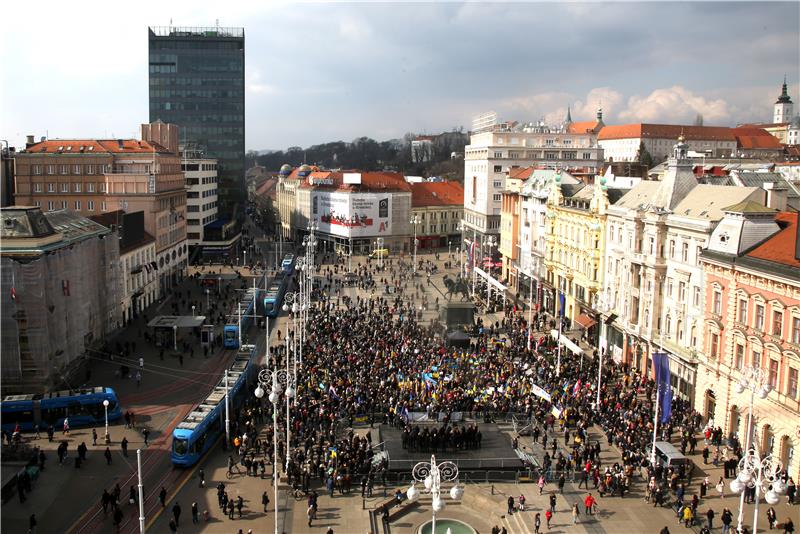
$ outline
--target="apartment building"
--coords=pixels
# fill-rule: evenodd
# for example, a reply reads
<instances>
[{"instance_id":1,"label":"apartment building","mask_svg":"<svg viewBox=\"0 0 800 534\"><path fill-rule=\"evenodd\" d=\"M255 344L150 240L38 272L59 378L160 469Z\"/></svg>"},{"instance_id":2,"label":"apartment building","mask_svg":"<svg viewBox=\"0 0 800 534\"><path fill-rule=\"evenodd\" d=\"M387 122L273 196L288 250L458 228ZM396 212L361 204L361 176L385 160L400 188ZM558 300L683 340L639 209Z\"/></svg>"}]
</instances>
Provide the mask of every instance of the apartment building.
<instances>
[{"instance_id":1,"label":"apartment building","mask_svg":"<svg viewBox=\"0 0 800 534\"><path fill-rule=\"evenodd\" d=\"M777 212L752 202L745 202L728 208L723 219L712 234L707 249L702 252L701 263L706 279L705 294L706 304L702 325L706 332L704 349L701 354L696 396L694 400L695 409L724 430L722 434L736 436L745 447L749 440L763 455L772 454L796 481L800 476L800 457L797 453L800 442L800 393L798 382L800 371L800 229L797 212ZM750 414L750 389L738 392L737 385L748 368L759 368L770 391L764 400L757 396ZM748 426L752 415L752 424L748 437Z\"/></svg>"},{"instance_id":2,"label":"apartment building","mask_svg":"<svg viewBox=\"0 0 800 534\"><path fill-rule=\"evenodd\" d=\"M458 181L430 182L410 183L412 196L411 201L411 213L410 220L417 220L417 237L419 250L452 246L454 249L460 246L460 232L458 228L463 216L464 207L463 203L464 193L463 187Z\"/></svg>"},{"instance_id":3,"label":"apartment building","mask_svg":"<svg viewBox=\"0 0 800 534\"><path fill-rule=\"evenodd\" d=\"M186 184L187 240L189 247L193 248L202 245L206 226L218 220L218 162L216 158L206 157L205 151L195 146L186 146L181 152L181 168L185 175Z\"/></svg>"},{"instance_id":4,"label":"apartment building","mask_svg":"<svg viewBox=\"0 0 800 534\"><path fill-rule=\"evenodd\" d=\"M475 233L481 241L486 236L499 234L502 205L502 193L505 189L505 180L507 173L516 168L534 166L570 172L574 169L591 174L599 174L603 163L603 151L597 142L598 136L597 131L602 131L602 111L598 111L597 121L593 123L572 123L570 119L557 126L547 126L542 123L532 124L502 123L486 125L474 131L465 150L465 184L464 215L465 237Z\"/></svg>"},{"instance_id":5,"label":"apartment building","mask_svg":"<svg viewBox=\"0 0 800 534\"><path fill-rule=\"evenodd\" d=\"M162 294L184 276L188 258L188 248L186 242L186 196L185 181L178 152L178 127L158 122L142 125L142 139L67 139L45 140L34 144L32 137L26 149L17 155L15 204L41 207L46 212L68 208L84 216L90 216L118 210L130 213L144 211L145 230L156 239L156 268L159 280L159 290Z\"/></svg>"}]
</instances>

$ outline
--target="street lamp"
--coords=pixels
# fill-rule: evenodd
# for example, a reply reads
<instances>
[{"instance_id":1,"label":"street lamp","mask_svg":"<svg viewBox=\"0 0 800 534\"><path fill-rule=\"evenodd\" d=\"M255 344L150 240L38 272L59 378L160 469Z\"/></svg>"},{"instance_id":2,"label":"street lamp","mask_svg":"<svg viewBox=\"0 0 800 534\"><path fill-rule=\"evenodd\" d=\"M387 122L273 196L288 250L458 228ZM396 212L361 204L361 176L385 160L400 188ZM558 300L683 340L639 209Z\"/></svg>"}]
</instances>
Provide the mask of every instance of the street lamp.
<instances>
[{"instance_id":1,"label":"street lamp","mask_svg":"<svg viewBox=\"0 0 800 534\"><path fill-rule=\"evenodd\" d=\"M487 276L486 280L487 286L487 302L486 300L487 313L488 313L490 304L491 294L491 286L490 281L492 278L491 273L493 260L491 251L497 244L496 240L494 235L490 235L485 241L485 245L489 248L489 263L487 271Z\"/></svg>"},{"instance_id":2,"label":"street lamp","mask_svg":"<svg viewBox=\"0 0 800 534\"><path fill-rule=\"evenodd\" d=\"M173 325L174 341L174 350L177 351L177 333L178 327L177 325Z\"/></svg>"},{"instance_id":3,"label":"street lamp","mask_svg":"<svg viewBox=\"0 0 800 534\"><path fill-rule=\"evenodd\" d=\"M210 308L210 289L208 288L207 287L205 291L206 295L206 299L207 303L206 310L208 311Z\"/></svg>"},{"instance_id":4,"label":"street lamp","mask_svg":"<svg viewBox=\"0 0 800 534\"><path fill-rule=\"evenodd\" d=\"M408 222L414 226L414 239L413 244L414 244L413 267L413 272L416 273L417 265L417 248L418 244L417 239L417 225L421 224L422 221L416 216L415 216Z\"/></svg>"},{"instance_id":5,"label":"street lamp","mask_svg":"<svg viewBox=\"0 0 800 534\"><path fill-rule=\"evenodd\" d=\"M107 399L103 401L104 410L105 414L105 440L106 444L110 443L110 439L108 425L108 410L109 402Z\"/></svg>"},{"instance_id":6,"label":"street lamp","mask_svg":"<svg viewBox=\"0 0 800 534\"><path fill-rule=\"evenodd\" d=\"M757 533L758 506L761 492L765 493L765 499L768 504L773 505L777 504L787 488L780 477L782 467L781 462L775 459L769 454L762 458L755 448L751 448L739 462L739 474L730 484L731 491L742 494L741 500L744 498L745 488L754 488L756 493L752 533ZM743 510L740 503L738 532L742 534L743 530L742 520Z\"/></svg>"},{"instance_id":7,"label":"street lamp","mask_svg":"<svg viewBox=\"0 0 800 534\"><path fill-rule=\"evenodd\" d=\"M737 394L743 394L748 388L750 391L749 410L747 428L747 434L745 438L745 448L748 452L740 462L740 474L738 479L731 483L731 489L736 492L741 492L737 531L741 534L743 530L744 498L744 486L748 484L753 487L751 479L754 471L758 470L758 477L760 481L762 470L766 467L771 467L771 464L760 465L769 459L769 457L761 460L758 456L752 443L753 437L753 422L754 402L756 394L763 400L768 396L772 388L764 371L758 365L755 361L755 365L744 367L741 372L742 376L734 389ZM757 514L759 486L757 484L756 509ZM733 484L738 481L743 485L737 490L738 485ZM752 452L755 457L748 459Z\"/></svg>"},{"instance_id":8,"label":"street lamp","mask_svg":"<svg viewBox=\"0 0 800 534\"><path fill-rule=\"evenodd\" d=\"M415 481L423 483L426 493L432 494L432 526L431 533L436 534L436 514L444 509L445 504L440 495L442 482L456 481L455 485L450 489L450 497L454 500L460 500L464 491L457 483L458 475L458 468L455 463L448 461L443 462L437 465L435 455L431 455L431 462L420 462L415 465L412 471L412 475ZM409 501L414 502L420 496L420 492L416 487L414 482L406 492Z\"/></svg>"},{"instance_id":9,"label":"street lamp","mask_svg":"<svg viewBox=\"0 0 800 534\"><path fill-rule=\"evenodd\" d=\"M270 392L268 398L273 407L273 488L275 508L275 513L274 530L275 534L279 534L278 521L278 483L277 460L277 405L280 395L279 385L285 385L287 398L290 394L294 397L294 391L290 382L290 378L287 372L283 370L278 370L262 369L258 375L258 385L254 392L255 397L259 399L263 398L266 392L266 387L270 385ZM289 448L288 435L287 437L287 451Z\"/></svg>"},{"instance_id":10,"label":"street lamp","mask_svg":"<svg viewBox=\"0 0 800 534\"><path fill-rule=\"evenodd\" d=\"M195 314L195 305L193 305L191 306L192 310L192 315L194 318Z\"/></svg>"}]
</instances>

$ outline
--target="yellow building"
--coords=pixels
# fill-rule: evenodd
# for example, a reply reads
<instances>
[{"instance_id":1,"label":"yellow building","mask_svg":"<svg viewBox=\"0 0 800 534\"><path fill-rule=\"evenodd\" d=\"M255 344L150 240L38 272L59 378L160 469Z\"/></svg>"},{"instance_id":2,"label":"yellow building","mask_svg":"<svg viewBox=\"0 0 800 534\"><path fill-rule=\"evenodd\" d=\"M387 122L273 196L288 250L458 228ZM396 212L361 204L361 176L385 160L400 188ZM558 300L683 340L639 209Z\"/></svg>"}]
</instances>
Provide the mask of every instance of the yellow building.
<instances>
[{"instance_id":1,"label":"yellow building","mask_svg":"<svg viewBox=\"0 0 800 534\"><path fill-rule=\"evenodd\" d=\"M589 330L590 340L596 336L594 325L598 320L597 304L598 294L603 286L606 215L609 202L609 193L604 176L598 180L601 185L561 184L561 174L557 174L551 186L547 202L547 226L545 255L546 283L555 290L556 296L548 313L565 316L571 325L576 324ZM612 190L614 195L620 191Z\"/></svg>"}]
</instances>

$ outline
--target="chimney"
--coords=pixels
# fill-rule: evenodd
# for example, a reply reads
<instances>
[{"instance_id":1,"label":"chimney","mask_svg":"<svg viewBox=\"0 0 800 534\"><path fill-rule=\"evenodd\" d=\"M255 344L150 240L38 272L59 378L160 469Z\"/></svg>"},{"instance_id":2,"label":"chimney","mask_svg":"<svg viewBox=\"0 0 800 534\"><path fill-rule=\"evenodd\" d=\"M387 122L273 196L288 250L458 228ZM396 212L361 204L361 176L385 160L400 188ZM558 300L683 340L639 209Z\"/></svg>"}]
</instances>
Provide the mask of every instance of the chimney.
<instances>
[{"instance_id":1,"label":"chimney","mask_svg":"<svg viewBox=\"0 0 800 534\"><path fill-rule=\"evenodd\" d=\"M34 138L35 139L34 135L27 135L26 148L28 148L34 144L35 144Z\"/></svg>"},{"instance_id":2,"label":"chimney","mask_svg":"<svg viewBox=\"0 0 800 534\"><path fill-rule=\"evenodd\" d=\"M766 203L767 207L779 210L780 211L786 211L788 199L788 192L785 185L777 182L768 182L763 184L763 187L766 192Z\"/></svg>"}]
</instances>

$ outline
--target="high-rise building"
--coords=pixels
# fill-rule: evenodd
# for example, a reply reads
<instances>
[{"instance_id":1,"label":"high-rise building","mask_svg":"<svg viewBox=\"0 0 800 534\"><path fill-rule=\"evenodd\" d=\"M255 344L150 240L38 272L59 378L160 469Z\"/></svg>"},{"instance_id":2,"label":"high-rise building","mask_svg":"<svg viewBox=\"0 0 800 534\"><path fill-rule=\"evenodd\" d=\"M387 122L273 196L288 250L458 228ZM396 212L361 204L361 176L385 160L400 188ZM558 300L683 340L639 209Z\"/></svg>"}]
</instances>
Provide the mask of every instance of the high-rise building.
<instances>
[{"instance_id":1,"label":"high-rise building","mask_svg":"<svg viewBox=\"0 0 800 534\"><path fill-rule=\"evenodd\" d=\"M207 155L218 160L220 211L226 215L232 215L236 204L245 202L244 176L245 164L244 28L208 28L168 27L149 27L148 32L149 56L149 110L151 122L158 120L179 125L181 129L180 140L182 144L189 143L204 147Z\"/></svg>"}]
</instances>

